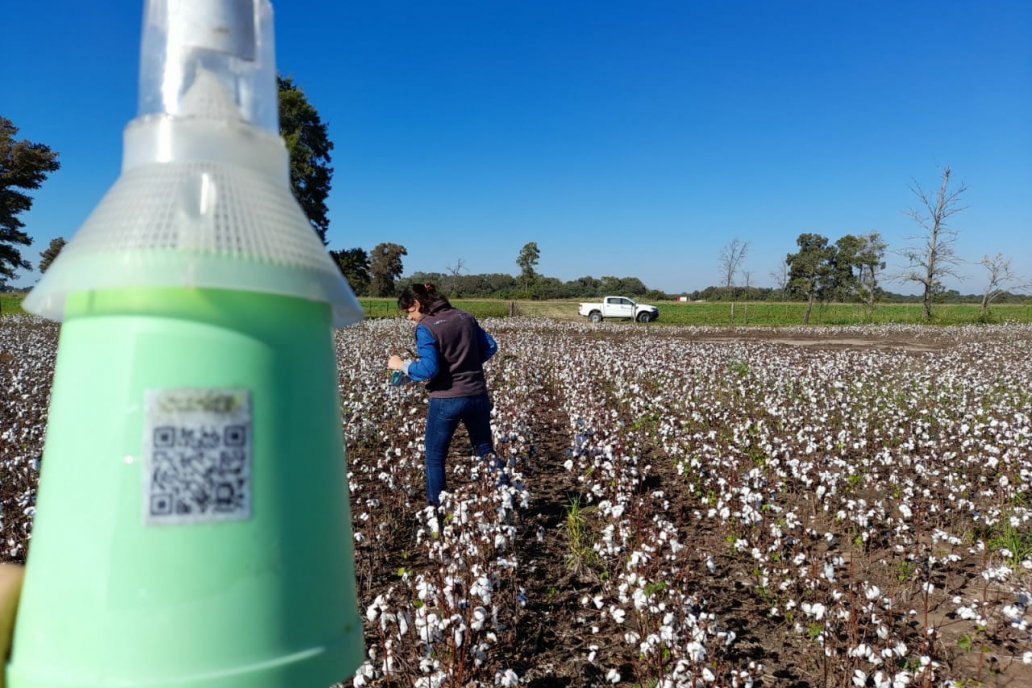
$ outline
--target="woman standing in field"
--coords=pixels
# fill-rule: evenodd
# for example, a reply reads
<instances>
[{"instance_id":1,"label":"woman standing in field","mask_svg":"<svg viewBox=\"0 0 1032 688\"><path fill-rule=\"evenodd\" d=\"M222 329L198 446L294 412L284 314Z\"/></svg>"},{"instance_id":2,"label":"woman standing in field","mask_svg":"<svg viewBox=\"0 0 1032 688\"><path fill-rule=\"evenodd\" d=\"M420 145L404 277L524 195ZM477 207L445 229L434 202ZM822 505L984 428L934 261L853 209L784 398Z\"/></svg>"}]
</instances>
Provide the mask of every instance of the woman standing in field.
<instances>
[{"instance_id":1,"label":"woman standing in field","mask_svg":"<svg viewBox=\"0 0 1032 688\"><path fill-rule=\"evenodd\" d=\"M446 489L445 464L450 443L460 421L465 426L477 457L488 458L497 469L499 461L495 456L490 424L491 404L482 365L498 351L496 341L483 330L472 315L456 308L430 284L408 286L398 298L399 309L406 312L407 319L416 323L417 360L404 360L396 355L389 356L388 369L404 372L415 382L425 381L430 396L425 437L426 452L427 498L429 505L438 506L440 493Z\"/></svg>"}]
</instances>

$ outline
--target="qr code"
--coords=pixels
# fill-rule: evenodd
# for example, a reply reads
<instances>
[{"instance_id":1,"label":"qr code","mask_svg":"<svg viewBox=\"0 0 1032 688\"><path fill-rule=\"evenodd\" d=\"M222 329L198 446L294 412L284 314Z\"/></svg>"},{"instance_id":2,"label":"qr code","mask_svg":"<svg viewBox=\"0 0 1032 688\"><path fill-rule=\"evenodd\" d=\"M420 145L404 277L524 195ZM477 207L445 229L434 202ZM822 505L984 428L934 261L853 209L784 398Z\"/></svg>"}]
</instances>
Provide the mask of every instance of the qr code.
<instances>
[{"instance_id":1,"label":"qr code","mask_svg":"<svg viewBox=\"0 0 1032 688\"><path fill-rule=\"evenodd\" d=\"M145 436L146 471L143 495L144 522L150 525L211 522L249 519L251 514L252 474L252 437L250 392L242 389L173 389L148 391L146 399L147 417Z\"/></svg>"}]
</instances>

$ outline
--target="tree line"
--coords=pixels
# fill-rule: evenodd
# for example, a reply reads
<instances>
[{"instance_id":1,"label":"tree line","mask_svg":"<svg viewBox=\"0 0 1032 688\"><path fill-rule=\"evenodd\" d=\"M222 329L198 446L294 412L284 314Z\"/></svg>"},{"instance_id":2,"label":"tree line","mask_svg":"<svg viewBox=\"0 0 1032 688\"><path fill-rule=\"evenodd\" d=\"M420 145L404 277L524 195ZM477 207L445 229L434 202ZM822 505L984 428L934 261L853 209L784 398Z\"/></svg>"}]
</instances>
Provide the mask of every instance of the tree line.
<instances>
[{"instance_id":1,"label":"tree line","mask_svg":"<svg viewBox=\"0 0 1032 688\"><path fill-rule=\"evenodd\" d=\"M642 298L661 299L668 297L660 291L651 290L637 277L604 276L600 278L586 276L567 281L539 274L536 269L540 259L540 251L536 242L529 242L523 246L515 261L520 270L517 276L504 273L464 274L465 262L460 258L443 272L416 272L403 279L403 257L407 255L407 249L399 244L386 242L377 245L369 252L359 247L338 251L331 250L330 255L358 296L391 297L409 284L433 283L443 292L454 298L531 299L539 300L595 297L607 294L618 294Z\"/></svg>"},{"instance_id":2,"label":"tree line","mask_svg":"<svg viewBox=\"0 0 1032 688\"><path fill-rule=\"evenodd\" d=\"M753 285L753 273L744 268L750 243L734 239L721 249L718 264L721 284L690 293L668 294L647 287L639 277L585 276L567 281L539 274L540 249L535 241L524 245L515 260L519 273L466 274L463 258L442 272L417 272L402 280L407 249L399 243L381 242L368 251L359 247L328 252L358 296L394 296L409 283L433 282L454 298L543 299L595 298L613 293L643 299L685 298L730 301L732 321L738 300L786 300L807 302L804 320L807 324L814 304L834 301L862 303L870 314L879 302L921 301L927 318L933 318L933 304L943 301L978 301L986 314L991 304L1016 300L1031 284L1012 271L1010 258L1001 253L977 261L985 270L984 289L977 295L964 296L945 287L946 278L960 279L956 269L962 262L954 251L957 234L950 224L951 218L964 209L960 204L966 186L953 184L951 168L945 167L938 189L930 194L915 182L909 187L920 202L909 214L922 231L913 244L894 252L905 261L905 268L893 274L886 273L887 245L878 232L842 236L833 242L822 234L802 233L796 240L797 248L769 275L776 286L764 289ZM289 153L291 189L324 247L329 223L326 201L331 188L333 144L317 111L291 78L278 77L280 130ZM60 169L57 152L42 144L16 139L18 130L10 120L0 116L0 290L20 271L33 268L18 249L32 243L19 216L32 208L32 198L26 192L38 189L50 173ZM46 271L66 242L58 236L41 254L40 272ZM917 298L895 294L884 288L888 283L912 283L921 290Z\"/></svg>"},{"instance_id":3,"label":"tree line","mask_svg":"<svg viewBox=\"0 0 1032 688\"><path fill-rule=\"evenodd\" d=\"M798 251L787 254L783 264L770 274L778 289L764 290L750 289L750 272L742 268L749 247L749 243L734 239L720 251L719 264L724 283L719 296L731 301L731 316L733 321L735 299L763 296L807 302L803 324L808 324L814 304L834 301L863 303L870 318L878 302L921 302L927 319L933 319L933 304L944 302L980 302L983 317L988 315L991 304L1026 299L1017 293L1028 289L1032 284L1013 271L1010 258L1002 253L983 256L977 263L985 269L984 287L979 295L964 296L945 287L946 277L960 281L958 266L963 262L955 252L957 233L949 220L964 209L960 204L967 186L952 184L952 169L948 166L943 168L939 187L934 193L927 192L915 181L909 187L920 203L907 214L922 230L912 244L895 251L906 263L897 273L886 274L887 244L877 231L862 235L847 234L833 243L825 236L814 233L801 233L796 240ZM920 288L919 296L909 297L885 291L883 283L912 283ZM710 288L697 298L711 298L717 290ZM740 275L745 277L744 292L735 278Z\"/></svg>"}]
</instances>

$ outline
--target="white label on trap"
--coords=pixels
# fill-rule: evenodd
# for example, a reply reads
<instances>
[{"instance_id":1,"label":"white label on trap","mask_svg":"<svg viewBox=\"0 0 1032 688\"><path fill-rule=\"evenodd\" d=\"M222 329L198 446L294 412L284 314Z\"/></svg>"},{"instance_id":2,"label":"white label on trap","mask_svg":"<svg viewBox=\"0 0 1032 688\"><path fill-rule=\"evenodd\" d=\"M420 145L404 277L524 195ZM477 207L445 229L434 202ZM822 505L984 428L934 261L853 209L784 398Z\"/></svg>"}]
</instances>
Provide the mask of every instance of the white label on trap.
<instances>
[{"instance_id":1,"label":"white label on trap","mask_svg":"<svg viewBox=\"0 0 1032 688\"><path fill-rule=\"evenodd\" d=\"M148 390L145 394L145 413L143 511L145 525L157 525L245 520L251 517L253 435L250 391L245 389L191 389Z\"/></svg>"}]
</instances>

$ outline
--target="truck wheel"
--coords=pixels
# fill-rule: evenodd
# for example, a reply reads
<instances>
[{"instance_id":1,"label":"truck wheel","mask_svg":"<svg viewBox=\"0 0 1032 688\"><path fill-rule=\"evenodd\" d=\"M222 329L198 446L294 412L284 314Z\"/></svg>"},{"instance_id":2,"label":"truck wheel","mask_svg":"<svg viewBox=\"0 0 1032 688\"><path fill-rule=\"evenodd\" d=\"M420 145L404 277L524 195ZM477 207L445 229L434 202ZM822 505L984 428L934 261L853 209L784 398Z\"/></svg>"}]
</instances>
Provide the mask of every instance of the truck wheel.
<instances>
[{"instance_id":1,"label":"truck wheel","mask_svg":"<svg viewBox=\"0 0 1032 688\"><path fill-rule=\"evenodd\" d=\"M592 311L589 316L590 321L593 323L601 323L603 319L602 314L598 311Z\"/></svg>"},{"instance_id":2,"label":"truck wheel","mask_svg":"<svg viewBox=\"0 0 1032 688\"><path fill-rule=\"evenodd\" d=\"M650 322L651 318L650 313L644 311L639 313L637 317L637 321L641 323L646 323Z\"/></svg>"}]
</instances>

